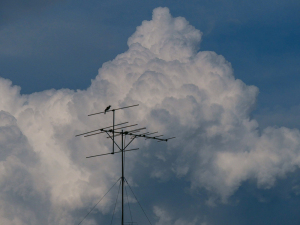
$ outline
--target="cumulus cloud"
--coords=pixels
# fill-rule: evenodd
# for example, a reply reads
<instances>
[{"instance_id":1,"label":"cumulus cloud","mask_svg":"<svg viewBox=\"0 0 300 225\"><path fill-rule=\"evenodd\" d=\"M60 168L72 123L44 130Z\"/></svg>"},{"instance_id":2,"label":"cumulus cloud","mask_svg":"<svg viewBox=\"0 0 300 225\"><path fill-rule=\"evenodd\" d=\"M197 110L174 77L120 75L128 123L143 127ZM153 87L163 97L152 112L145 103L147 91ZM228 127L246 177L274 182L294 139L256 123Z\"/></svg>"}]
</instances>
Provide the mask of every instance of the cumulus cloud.
<instances>
[{"instance_id":1,"label":"cumulus cloud","mask_svg":"<svg viewBox=\"0 0 300 225\"><path fill-rule=\"evenodd\" d=\"M256 179L259 187L271 187L278 177L284 177L286 173L291 172L300 165L300 132L295 129L269 127L260 132L258 123L249 116L255 106L258 89L253 86L248 86L234 77L230 63L221 56L209 51L198 51L201 40L201 32L197 30L181 17L173 18L167 8L158 8L153 11L152 21L145 21L128 40L129 49L101 67L98 74L87 90L48 90L28 95L20 95L20 88L12 85L8 80L0 78L0 92L2 97L0 101L1 117L0 139L2 148L0 156L1 168L0 184L6 191L1 191L0 219L8 224L70 224L80 220L79 212L84 212L96 202L119 177L119 163L116 157L85 159L87 155L110 152L111 142L106 137L74 138L78 133L110 125L111 118L109 114L95 117L86 117L91 113L101 111L108 105L119 107L134 104L140 104L139 108L117 112L118 122L131 121L147 126L149 131L159 131L167 136L176 136L177 138L167 143L156 143L139 140L132 145L145 147L142 151L128 155L127 177L133 184L138 185L141 180L135 180L131 172L155 179L166 180L173 178L189 180L193 189L204 188L224 201L247 179ZM108 196L96 209L104 214L109 212L113 204L112 196ZM179 224L197 224L196 220L187 221L171 218L167 222L165 217L158 220L158 224L174 223ZM154 207L154 212L158 217L166 212L162 209ZM89 224L95 224L94 220L90 219ZM138 171L133 169L139 167Z\"/></svg>"},{"instance_id":2,"label":"cumulus cloud","mask_svg":"<svg viewBox=\"0 0 300 225\"><path fill-rule=\"evenodd\" d=\"M47 184L37 169L39 162L39 157L30 146L26 137L22 133L19 128L14 117L8 113L0 110L0 144L1 148L0 159L0 185L1 189L0 198L0 214L2 223L10 225L11 224L37 224L39 217L45 216L45 210L41 210L42 208L47 209L49 205L47 198L49 189ZM40 208L34 206L39 204Z\"/></svg>"}]
</instances>

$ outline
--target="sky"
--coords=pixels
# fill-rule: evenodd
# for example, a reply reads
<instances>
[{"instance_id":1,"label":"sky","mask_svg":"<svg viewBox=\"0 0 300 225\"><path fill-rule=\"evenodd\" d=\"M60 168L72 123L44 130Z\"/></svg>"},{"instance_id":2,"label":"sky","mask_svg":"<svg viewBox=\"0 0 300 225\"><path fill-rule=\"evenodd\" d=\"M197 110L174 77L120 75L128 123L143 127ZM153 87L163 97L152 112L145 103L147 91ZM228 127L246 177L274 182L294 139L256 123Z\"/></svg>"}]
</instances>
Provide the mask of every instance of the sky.
<instances>
[{"instance_id":1,"label":"sky","mask_svg":"<svg viewBox=\"0 0 300 225\"><path fill-rule=\"evenodd\" d=\"M299 1L159 1L97 1L53 0L35 1L5 0L0 2L0 147L0 219L8 225L39 224L78 224L120 176L120 157L85 159L90 155L111 152L111 142L104 136L84 138L74 136L79 133L111 125L111 114L89 117L90 113L103 111L108 104L115 108L139 103L137 109L129 109L117 113L117 122L130 121L147 127L147 131L158 131L168 137L177 136L171 141L160 143L139 139L133 142L132 149L139 146L140 150L126 155L126 176L152 223L157 225L296 224L300 223L300 116L300 78L300 28ZM118 189L118 184L82 223L91 225L109 223ZM142 224L148 223L133 196L129 195L134 220ZM120 223L120 207L118 203L114 223Z\"/></svg>"}]
</instances>

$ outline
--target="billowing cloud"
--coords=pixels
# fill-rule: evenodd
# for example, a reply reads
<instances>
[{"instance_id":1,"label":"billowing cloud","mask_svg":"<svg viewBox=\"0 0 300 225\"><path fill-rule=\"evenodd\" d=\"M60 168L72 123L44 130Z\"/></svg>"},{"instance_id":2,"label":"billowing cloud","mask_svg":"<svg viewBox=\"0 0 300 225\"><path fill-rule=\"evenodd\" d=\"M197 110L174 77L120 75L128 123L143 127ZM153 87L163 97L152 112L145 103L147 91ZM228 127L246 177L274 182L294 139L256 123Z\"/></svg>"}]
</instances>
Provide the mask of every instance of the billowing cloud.
<instances>
[{"instance_id":1,"label":"billowing cloud","mask_svg":"<svg viewBox=\"0 0 300 225\"><path fill-rule=\"evenodd\" d=\"M129 121L147 126L149 131L158 131L166 136L176 136L177 138L166 143L145 142L141 140L134 142L133 147L143 146L143 150L128 155L126 163L127 178L136 186L143 180L136 180L132 174L165 181L171 178L188 180L193 189L205 188L208 192L224 201L246 180L255 179L259 187L271 187L278 177L283 177L300 165L300 132L295 129L269 127L261 131L257 122L249 117L255 106L258 89L253 86L248 86L234 77L230 63L221 56L209 51L198 51L202 34L181 17L173 18L167 8L158 8L153 11L152 21L145 21L128 40L129 49L101 67L98 75L87 90L49 90L28 95L19 95L20 89L4 79L0 79L0 92L2 97L0 101L1 117L0 139L2 148L0 156L1 170L0 184L6 191L1 192L1 203L0 212L1 220L9 224L70 224L80 221L81 215L77 212L84 212L95 203L120 176L118 158L114 157L85 159L89 155L109 152L112 144L106 137L74 138L78 133L110 125L111 115L87 117L90 113L101 111L108 105L119 107L139 103L139 108L117 111L117 122ZM157 224L198 224L196 216L189 221L162 215L170 215L163 209L156 206L153 213L159 218ZM108 196L96 209L107 214L113 206L112 196ZM92 218L88 224L95 224Z\"/></svg>"}]
</instances>

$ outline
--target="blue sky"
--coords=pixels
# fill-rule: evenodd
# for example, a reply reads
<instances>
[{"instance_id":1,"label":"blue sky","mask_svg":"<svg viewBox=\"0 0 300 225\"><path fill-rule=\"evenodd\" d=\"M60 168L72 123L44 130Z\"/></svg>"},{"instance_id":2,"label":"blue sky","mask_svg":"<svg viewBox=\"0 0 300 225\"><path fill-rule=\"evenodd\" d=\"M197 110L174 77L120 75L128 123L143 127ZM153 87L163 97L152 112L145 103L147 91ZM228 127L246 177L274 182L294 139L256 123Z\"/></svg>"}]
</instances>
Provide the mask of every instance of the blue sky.
<instances>
[{"instance_id":1,"label":"blue sky","mask_svg":"<svg viewBox=\"0 0 300 225\"><path fill-rule=\"evenodd\" d=\"M145 20L151 20L153 9L160 7L168 7L172 17L183 17L193 26L203 33L199 51L212 51L223 56L232 66L235 78L241 80L247 85L255 85L259 90L255 110L250 113L250 117L258 121L260 133L266 127L284 127L300 129L300 43L300 1L237 1L233 0L227 1L216 0L212 1L137 1L133 0L123 1L119 0L101 1L88 0L84 1L66 0L46 1L29 0L25 2L20 0L3 0L0 4L0 77L11 80L13 84L21 87L21 93L26 95L51 89L58 89L84 90L90 87L103 63L113 60L119 54L126 52L129 48L127 44L128 39ZM171 223L158 220L158 215L151 211L151 206L159 205L161 211L166 210L173 222L177 216L184 219L185 223L206 225L215 224L298 224L300 220L300 190L299 169L295 164L290 171L280 175L273 185L260 187L257 183L255 176L245 179L230 197L228 202L219 201L209 204L208 199L218 198L206 188L193 188L191 178L171 176L164 180L163 178L146 180L143 176L152 174L151 169L144 168L137 172L132 172L133 176L140 177L143 182L137 190L150 212L151 217L158 225ZM102 213L91 216L102 222ZM86 208L77 209L84 215ZM139 190L145 188L147 193ZM165 163L172 165L171 160ZM157 166L163 168L158 161ZM147 196L157 196L152 198Z\"/></svg>"}]
</instances>

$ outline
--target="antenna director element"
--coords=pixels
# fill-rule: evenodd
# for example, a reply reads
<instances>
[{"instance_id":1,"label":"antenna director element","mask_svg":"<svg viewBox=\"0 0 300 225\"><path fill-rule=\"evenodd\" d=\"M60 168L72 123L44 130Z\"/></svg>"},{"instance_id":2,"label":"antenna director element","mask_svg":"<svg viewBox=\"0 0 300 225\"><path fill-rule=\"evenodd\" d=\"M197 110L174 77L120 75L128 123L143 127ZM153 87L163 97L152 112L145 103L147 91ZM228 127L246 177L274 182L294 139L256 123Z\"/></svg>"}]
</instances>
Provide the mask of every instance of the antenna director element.
<instances>
[{"instance_id":1,"label":"antenna director element","mask_svg":"<svg viewBox=\"0 0 300 225\"><path fill-rule=\"evenodd\" d=\"M111 106L110 105L106 108L104 112L100 112L87 115L90 116L91 116L104 113L105 115L106 113L107 112L114 111L118 110L132 107L139 106L139 104L134 105L120 108L114 109L109 110Z\"/></svg>"}]
</instances>

